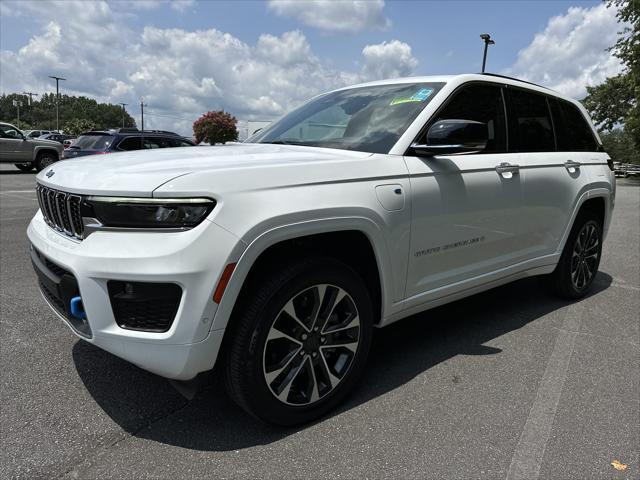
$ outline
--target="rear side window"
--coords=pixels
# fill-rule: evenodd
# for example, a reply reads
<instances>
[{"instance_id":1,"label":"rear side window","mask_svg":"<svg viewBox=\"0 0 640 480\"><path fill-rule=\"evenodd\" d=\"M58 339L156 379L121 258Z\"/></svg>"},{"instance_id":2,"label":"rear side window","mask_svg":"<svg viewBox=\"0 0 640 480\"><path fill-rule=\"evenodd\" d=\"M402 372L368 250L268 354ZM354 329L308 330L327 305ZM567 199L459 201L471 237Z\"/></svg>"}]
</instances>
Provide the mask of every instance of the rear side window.
<instances>
[{"instance_id":1,"label":"rear side window","mask_svg":"<svg viewBox=\"0 0 640 480\"><path fill-rule=\"evenodd\" d=\"M586 119L576 106L568 102L558 99L549 99L551 107L556 133L558 151L590 151L594 152L599 150L599 146Z\"/></svg>"},{"instance_id":2,"label":"rear side window","mask_svg":"<svg viewBox=\"0 0 640 480\"><path fill-rule=\"evenodd\" d=\"M95 150L100 151L107 150L110 146L115 137L108 135L84 135L79 137L76 141L73 146L75 149L88 150Z\"/></svg>"},{"instance_id":3,"label":"rear side window","mask_svg":"<svg viewBox=\"0 0 640 480\"><path fill-rule=\"evenodd\" d=\"M504 152L507 148L505 113L501 88L493 85L473 84L464 87L458 92L453 97L437 115L432 124L440 120L457 119L479 121L487 124L489 135L489 141L482 153L499 152Z\"/></svg>"},{"instance_id":4,"label":"rear side window","mask_svg":"<svg viewBox=\"0 0 640 480\"><path fill-rule=\"evenodd\" d=\"M127 137L120 142L117 147L118 150L130 151L135 150L139 150L143 148L142 141L142 137Z\"/></svg>"},{"instance_id":5,"label":"rear side window","mask_svg":"<svg viewBox=\"0 0 640 480\"><path fill-rule=\"evenodd\" d=\"M555 151L555 144L551 116L547 104L546 96L532 92L518 89L510 89L511 117L513 118L516 141L512 149L523 152Z\"/></svg>"}]
</instances>

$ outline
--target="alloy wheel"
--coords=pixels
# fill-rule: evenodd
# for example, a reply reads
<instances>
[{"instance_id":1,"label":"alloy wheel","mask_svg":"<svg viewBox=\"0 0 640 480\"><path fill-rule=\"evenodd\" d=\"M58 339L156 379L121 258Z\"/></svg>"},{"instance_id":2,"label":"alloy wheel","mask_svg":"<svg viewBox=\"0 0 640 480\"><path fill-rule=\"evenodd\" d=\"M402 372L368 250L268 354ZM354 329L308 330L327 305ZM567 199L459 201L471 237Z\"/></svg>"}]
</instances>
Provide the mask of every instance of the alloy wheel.
<instances>
[{"instance_id":1,"label":"alloy wheel","mask_svg":"<svg viewBox=\"0 0 640 480\"><path fill-rule=\"evenodd\" d=\"M599 248L600 242L598 230L593 223L587 223L582 228L577 236L575 241L571 259L571 278L574 288L578 291L584 290L591 282L597 268L600 253Z\"/></svg>"},{"instance_id":2,"label":"alloy wheel","mask_svg":"<svg viewBox=\"0 0 640 480\"><path fill-rule=\"evenodd\" d=\"M338 386L345 377L355 358L360 339L360 322L356 305L351 296L342 288L327 284L319 284L301 291L288 300L275 318L268 333L263 352L263 369L264 379L270 391L277 399L286 404L296 406L309 406L324 398Z\"/></svg>"}]
</instances>

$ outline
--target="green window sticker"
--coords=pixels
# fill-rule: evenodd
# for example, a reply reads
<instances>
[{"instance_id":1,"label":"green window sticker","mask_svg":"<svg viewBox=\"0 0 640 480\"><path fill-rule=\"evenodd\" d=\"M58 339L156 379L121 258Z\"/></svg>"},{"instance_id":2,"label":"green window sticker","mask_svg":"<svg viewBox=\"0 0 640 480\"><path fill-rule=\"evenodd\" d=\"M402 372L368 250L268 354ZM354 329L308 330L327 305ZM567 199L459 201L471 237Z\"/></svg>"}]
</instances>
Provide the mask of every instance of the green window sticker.
<instances>
[{"instance_id":1,"label":"green window sticker","mask_svg":"<svg viewBox=\"0 0 640 480\"><path fill-rule=\"evenodd\" d=\"M417 92L410 97L401 97L395 98L390 102L390 106L406 103L413 102L421 102L426 100L433 92L433 88L422 88Z\"/></svg>"}]
</instances>

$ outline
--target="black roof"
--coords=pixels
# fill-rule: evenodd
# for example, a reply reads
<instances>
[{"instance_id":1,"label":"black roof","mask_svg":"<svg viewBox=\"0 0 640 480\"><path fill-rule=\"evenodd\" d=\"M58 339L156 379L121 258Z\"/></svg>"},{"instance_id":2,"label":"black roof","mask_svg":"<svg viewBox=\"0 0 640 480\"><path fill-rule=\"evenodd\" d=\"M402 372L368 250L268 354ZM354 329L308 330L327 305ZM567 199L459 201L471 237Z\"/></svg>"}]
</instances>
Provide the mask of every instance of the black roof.
<instances>
[{"instance_id":1,"label":"black roof","mask_svg":"<svg viewBox=\"0 0 640 480\"><path fill-rule=\"evenodd\" d=\"M135 128L117 128L119 129L99 130L93 130L84 132L80 135L104 135L125 134L129 136L142 136L146 134L150 134L163 135L173 136L182 138L182 136L174 132L162 130L146 130L142 131Z\"/></svg>"},{"instance_id":2,"label":"black roof","mask_svg":"<svg viewBox=\"0 0 640 480\"><path fill-rule=\"evenodd\" d=\"M478 75L482 75L495 77L507 79L516 81L536 86L549 90L548 88L538 84L520 79L513 77L498 74L492 73L482 72Z\"/></svg>"}]
</instances>

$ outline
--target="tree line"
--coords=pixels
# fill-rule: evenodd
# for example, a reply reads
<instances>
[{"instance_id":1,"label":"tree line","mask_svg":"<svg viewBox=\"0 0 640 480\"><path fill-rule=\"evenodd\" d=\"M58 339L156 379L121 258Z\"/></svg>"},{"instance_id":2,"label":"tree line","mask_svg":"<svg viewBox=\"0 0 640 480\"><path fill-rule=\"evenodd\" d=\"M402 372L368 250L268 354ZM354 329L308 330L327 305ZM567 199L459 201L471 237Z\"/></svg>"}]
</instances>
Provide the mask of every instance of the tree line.
<instances>
[{"instance_id":1,"label":"tree line","mask_svg":"<svg viewBox=\"0 0 640 480\"><path fill-rule=\"evenodd\" d=\"M590 113L594 122L599 128L604 147L614 161L640 164L640 106L638 102L640 95L640 0L610 0L607 5L618 9L617 18L619 23L629 25L621 28L618 40L610 49L614 56L620 59L625 69L617 76L608 78L600 85L587 88L588 96L582 101Z\"/></svg>"},{"instance_id":2,"label":"tree line","mask_svg":"<svg viewBox=\"0 0 640 480\"><path fill-rule=\"evenodd\" d=\"M59 121L60 129L66 132L77 134L79 129L105 129L122 127L124 119L124 127L135 127L136 123L132 116L123 111L121 106L107 103L100 103L93 99L87 97L66 95L61 94L59 104ZM56 95L52 93L46 93L34 99L29 106L28 101L28 95L13 93L0 95L0 120L18 126L17 107L12 104L15 99L22 102L20 109L20 126L21 130L34 129L52 130L56 128Z\"/></svg>"}]
</instances>

